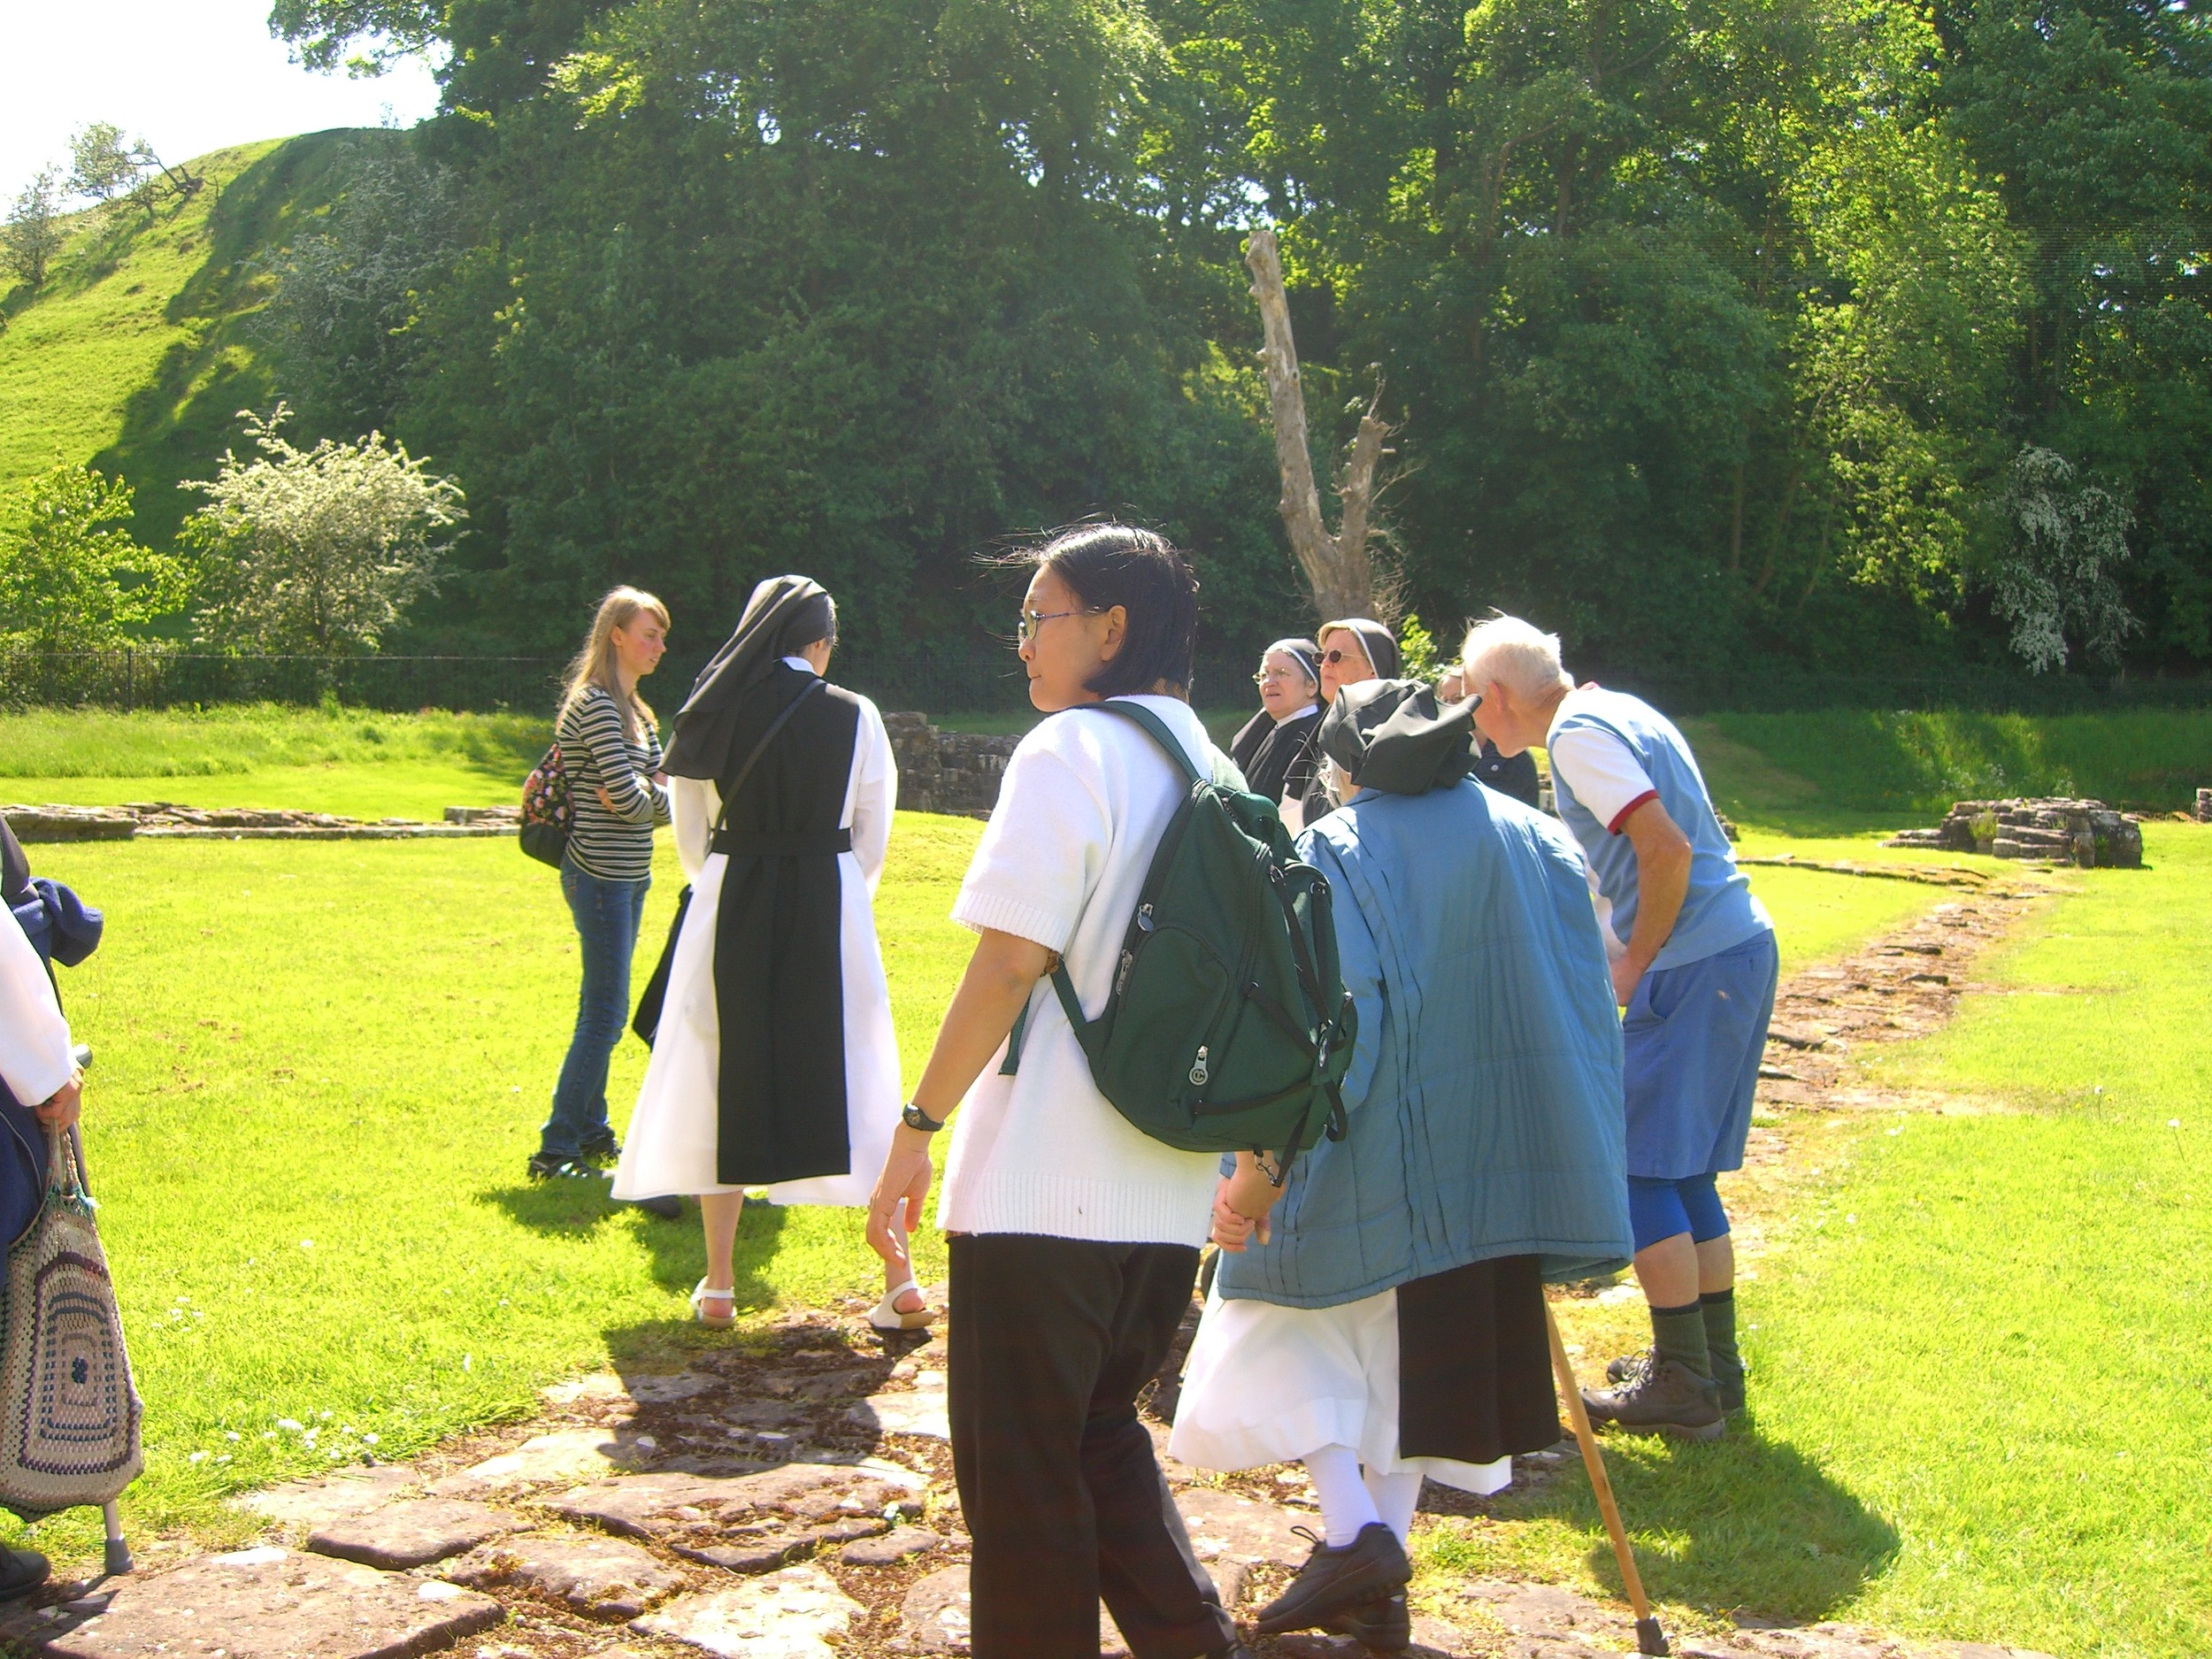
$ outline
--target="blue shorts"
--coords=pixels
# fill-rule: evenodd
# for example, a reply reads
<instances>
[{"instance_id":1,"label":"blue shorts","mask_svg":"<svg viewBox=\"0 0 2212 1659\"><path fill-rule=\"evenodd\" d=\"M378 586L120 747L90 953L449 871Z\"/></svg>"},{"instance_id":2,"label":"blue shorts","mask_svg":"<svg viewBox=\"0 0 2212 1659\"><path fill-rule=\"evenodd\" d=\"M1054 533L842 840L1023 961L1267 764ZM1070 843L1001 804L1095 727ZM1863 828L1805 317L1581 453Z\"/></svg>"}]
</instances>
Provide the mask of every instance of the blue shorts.
<instances>
[{"instance_id":1,"label":"blue shorts","mask_svg":"<svg viewBox=\"0 0 2212 1659\"><path fill-rule=\"evenodd\" d=\"M1624 1018L1627 1174L1669 1181L1741 1167L1757 1077L1778 979L1778 953L1772 931L1763 931L1748 941L1697 961L1642 976Z\"/></svg>"}]
</instances>

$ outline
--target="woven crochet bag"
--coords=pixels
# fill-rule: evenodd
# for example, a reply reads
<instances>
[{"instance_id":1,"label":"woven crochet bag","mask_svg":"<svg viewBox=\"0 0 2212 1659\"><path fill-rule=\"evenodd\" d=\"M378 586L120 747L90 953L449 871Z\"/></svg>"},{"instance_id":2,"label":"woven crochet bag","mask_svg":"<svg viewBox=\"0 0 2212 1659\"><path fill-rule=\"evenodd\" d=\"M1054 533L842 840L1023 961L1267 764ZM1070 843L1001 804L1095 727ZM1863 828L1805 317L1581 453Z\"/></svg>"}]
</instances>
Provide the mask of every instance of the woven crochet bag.
<instances>
[{"instance_id":1,"label":"woven crochet bag","mask_svg":"<svg viewBox=\"0 0 2212 1659\"><path fill-rule=\"evenodd\" d=\"M142 1405L134 1386L113 1286L96 1226L76 1133L49 1130L50 1169L46 1197L37 1217L7 1252L5 1305L0 1311L0 1503L27 1519L78 1505L104 1505L116 1498L142 1471Z\"/></svg>"}]
</instances>

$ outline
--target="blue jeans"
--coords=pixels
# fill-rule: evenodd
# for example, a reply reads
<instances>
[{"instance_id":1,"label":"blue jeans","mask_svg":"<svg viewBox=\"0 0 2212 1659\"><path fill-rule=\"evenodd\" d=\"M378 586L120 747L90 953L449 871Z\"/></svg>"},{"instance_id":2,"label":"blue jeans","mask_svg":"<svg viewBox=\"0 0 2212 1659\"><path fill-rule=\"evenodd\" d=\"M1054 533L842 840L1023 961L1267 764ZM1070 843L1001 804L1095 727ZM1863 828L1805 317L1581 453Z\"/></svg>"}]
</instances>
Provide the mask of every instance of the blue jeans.
<instances>
[{"instance_id":1,"label":"blue jeans","mask_svg":"<svg viewBox=\"0 0 2212 1659\"><path fill-rule=\"evenodd\" d=\"M628 1021L630 970L650 879L619 880L599 878L565 860L560 868L560 882L579 933L582 969L580 1002L573 1035L555 1092L551 1113L541 1132L540 1156L550 1159L572 1158L586 1144L611 1135L605 1094L610 1057Z\"/></svg>"}]
</instances>

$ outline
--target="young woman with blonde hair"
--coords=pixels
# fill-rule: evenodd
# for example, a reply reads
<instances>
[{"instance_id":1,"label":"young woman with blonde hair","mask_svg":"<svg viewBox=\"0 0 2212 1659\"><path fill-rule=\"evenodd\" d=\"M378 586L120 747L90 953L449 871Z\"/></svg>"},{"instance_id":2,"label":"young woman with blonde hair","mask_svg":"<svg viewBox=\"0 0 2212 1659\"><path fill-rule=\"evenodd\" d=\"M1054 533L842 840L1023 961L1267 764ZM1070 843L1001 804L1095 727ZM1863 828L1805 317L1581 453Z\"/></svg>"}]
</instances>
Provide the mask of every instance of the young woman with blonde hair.
<instances>
[{"instance_id":1,"label":"young woman with blonde hair","mask_svg":"<svg viewBox=\"0 0 2212 1659\"><path fill-rule=\"evenodd\" d=\"M582 969L579 1009L572 1038L528 1174L534 1179L591 1178L591 1163L618 1157L620 1149L609 1121L605 1093L609 1059L628 1018L630 966L650 879L654 826L671 821L661 743L652 711L637 690L639 680L657 668L671 620L660 599L634 588L618 586L601 600L589 635L570 667L556 732L573 790L574 817L559 879L580 936Z\"/></svg>"}]
</instances>

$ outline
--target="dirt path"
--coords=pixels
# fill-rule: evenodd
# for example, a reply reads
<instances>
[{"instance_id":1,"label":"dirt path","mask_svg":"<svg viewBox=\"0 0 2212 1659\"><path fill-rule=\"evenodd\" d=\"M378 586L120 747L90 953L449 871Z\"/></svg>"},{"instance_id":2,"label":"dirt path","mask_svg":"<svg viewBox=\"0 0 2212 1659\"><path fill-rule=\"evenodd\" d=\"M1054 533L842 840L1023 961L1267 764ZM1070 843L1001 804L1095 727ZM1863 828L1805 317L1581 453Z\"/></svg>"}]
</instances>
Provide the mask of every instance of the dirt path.
<instances>
[{"instance_id":1,"label":"dirt path","mask_svg":"<svg viewBox=\"0 0 2212 1659\"><path fill-rule=\"evenodd\" d=\"M212 1556L157 1545L139 1575L108 1584L58 1587L45 1607L0 1617L0 1634L25 1649L85 1659L366 1659L453 1647L473 1659L628 1659L710 1652L741 1659L868 1659L965 1652L965 1547L946 1439L942 1341L908 1339L887 1347L855 1313L795 1312L670 1376L610 1372L551 1388L537 1421L466 1437L410 1464L363 1467L242 1499L267 1525L262 1545ZM1765 1247L1758 1217L1772 1211L1837 1114L1930 1104L1875 1089L1851 1069L1855 1052L1935 1030L1972 986L1973 962L2049 891L2027 877L1962 886L1919 920L1847 958L1793 975L1778 998L1740 1235L1747 1261ZM1294 1469L1207 1479L1171 1463L1167 1470L1193 1538L1229 1605L1249 1611L1285 1580L1308 1546L1291 1528L1316 1518L1308 1487ZM1417 1655L1551 1659L1634 1647L1626 1612L1554 1586L1475 1579L1417 1625ZM1712 1659L2000 1659L2013 1649L1898 1640L1826 1625L1678 1640L1677 1652ZM1335 1638L1294 1637L1254 1646L1262 1655L1352 1655L1364 1651ZM1522 1463L1532 1480L1582 1478L1557 1450ZM1122 1650L1107 1622L1102 1651Z\"/></svg>"}]
</instances>

